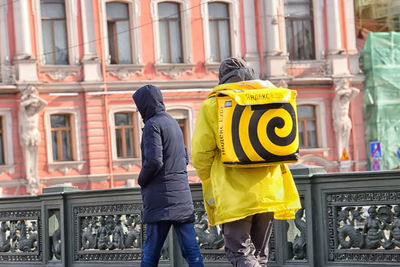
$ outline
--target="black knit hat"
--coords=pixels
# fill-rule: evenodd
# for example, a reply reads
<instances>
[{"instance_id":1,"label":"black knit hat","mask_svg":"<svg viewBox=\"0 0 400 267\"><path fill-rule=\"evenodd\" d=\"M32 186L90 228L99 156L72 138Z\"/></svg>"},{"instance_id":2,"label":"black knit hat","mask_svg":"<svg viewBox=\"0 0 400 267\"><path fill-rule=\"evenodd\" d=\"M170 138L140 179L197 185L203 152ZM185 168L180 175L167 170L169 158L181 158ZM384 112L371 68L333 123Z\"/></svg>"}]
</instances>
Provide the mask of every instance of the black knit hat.
<instances>
[{"instance_id":1,"label":"black knit hat","mask_svg":"<svg viewBox=\"0 0 400 267\"><path fill-rule=\"evenodd\" d=\"M226 59L222 61L219 70L219 84L229 83L255 79L255 75L254 70L250 67L248 65L243 59L231 57Z\"/></svg>"}]
</instances>

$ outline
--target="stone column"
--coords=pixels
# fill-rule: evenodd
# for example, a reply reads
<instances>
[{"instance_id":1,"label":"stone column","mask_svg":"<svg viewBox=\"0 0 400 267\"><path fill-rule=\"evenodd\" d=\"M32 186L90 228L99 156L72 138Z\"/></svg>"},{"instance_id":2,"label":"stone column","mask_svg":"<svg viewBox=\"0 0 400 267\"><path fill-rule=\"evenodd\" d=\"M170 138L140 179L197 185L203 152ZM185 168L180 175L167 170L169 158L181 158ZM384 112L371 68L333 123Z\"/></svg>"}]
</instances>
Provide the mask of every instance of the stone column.
<instances>
[{"instance_id":1,"label":"stone column","mask_svg":"<svg viewBox=\"0 0 400 267\"><path fill-rule=\"evenodd\" d=\"M32 42L30 27L29 1L19 0L12 2L13 6L14 25L15 47L15 55L13 60L16 68L16 78L17 82L28 82L37 81L36 59L33 58L32 47Z\"/></svg>"},{"instance_id":2,"label":"stone column","mask_svg":"<svg viewBox=\"0 0 400 267\"><path fill-rule=\"evenodd\" d=\"M347 57L345 49L342 45L342 40L341 33L344 29L341 28L341 24L340 5L339 0L330 0L325 2L326 4L326 21L328 33L328 55L327 57L331 64L331 71L333 76L344 76L349 75L348 64Z\"/></svg>"},{"instance_id":3,"label":"stone column","mask_svg":"<svg viewBox=\"0 0 400 267\"><path fill-rule=\"evenodd\" d=\"M84 55L82 60L84 71L84 79L86 82L91 81L101 81L102 79L100 65L101 60L98 56L96 48L96 38L94 24L94 20L93 5L92 1L88 1L84 0L86 1L81 1L81 11L82 28Z\"/></svg>"},{"instance_id":4,"label":"stone column","mask_svg":"<svg viewBox=\"0 0 400 267\"><path fill-rule=\"evenodd\" d=\"M284 24L284 17L283 19L284 11L279 0L263 0L263 7L264 23L265 27L264 31L265 33L264 38L266 46L265 68L266 76L271 78L278 77L282 77L287 76L286 69L287 57L284 52L283 45L284 45L281 41L281 35L280 31L282 31Z\"/></svg>"},{"instance_id":5,"label":"stone column","mask_svg":"<svg viewBox=\"0 0 400 267\"><path fill-rule=\"evenodd\" d=\"M245 46L246 48L244 58L255 71L257 76L260 77L261 70L260 65L260 57L259 53L257 49L257 38L255 18L255 10L254 1L250 0L247 1L243 1L244 27Z\"/></svg>"},{"instance_id":6,"label":"stone column","mask_svg":"<svg viewBox=\"0 0 400 267\"><path fill-rule=\"evenodd\" d=\"M345 17L346 25L347 41L347 45L350 67L350 73L354 75L358 75L360 71L359 66L359 58L360 54L358 52L356 45L356 34L355 27L354 6L354 2L352 1L344 1L345 3Z\"/></svg>"},{"instance_id":7,"label":"stone column","mask_svg":"<svg viewBox=\"0 0 400 267\"><path fill-rule=\"evenodd\" d=\"M8 83L11 82L9 78L11 77L11 68L9 54L9 38L0 38L0 81L4 83ZM8 10L7 1L5 0L0 0L0 36L7 37L8 35L8 29L7 14Z\"/></svg>"}]
</instances>

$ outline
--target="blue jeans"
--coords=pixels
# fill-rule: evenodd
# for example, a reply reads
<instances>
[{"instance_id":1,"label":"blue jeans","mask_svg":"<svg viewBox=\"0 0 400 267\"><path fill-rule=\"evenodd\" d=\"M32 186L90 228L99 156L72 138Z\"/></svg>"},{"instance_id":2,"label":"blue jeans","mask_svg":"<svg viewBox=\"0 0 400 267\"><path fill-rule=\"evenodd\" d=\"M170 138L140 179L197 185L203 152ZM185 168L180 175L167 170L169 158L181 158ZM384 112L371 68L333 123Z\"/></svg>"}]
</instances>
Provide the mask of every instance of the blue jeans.
<instances>
[{"instance_id":1,"label":"blue jeans","mask_svg":"<svg viewBox=\"0 0 400 267\"><path fill-rule=\"evenodd\" d=\"M203 261L197 241L193 223L184 223L159 222L155 223L147 224L146 235L145 241L143 247L143 253L141 263L141 267L157 267L159 261L161 250L171 227L173 225L181 250L183 256L186 260L190 267L203 267Z\"/></svg>"}]
</instances>

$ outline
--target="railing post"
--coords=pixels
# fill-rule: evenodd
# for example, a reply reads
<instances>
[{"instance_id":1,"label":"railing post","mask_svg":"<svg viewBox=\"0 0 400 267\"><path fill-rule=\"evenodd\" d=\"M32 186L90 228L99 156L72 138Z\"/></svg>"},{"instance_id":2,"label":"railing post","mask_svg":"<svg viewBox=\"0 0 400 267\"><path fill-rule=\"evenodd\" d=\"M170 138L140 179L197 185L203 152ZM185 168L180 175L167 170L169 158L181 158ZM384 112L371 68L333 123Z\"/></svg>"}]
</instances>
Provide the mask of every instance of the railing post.
<instances>
[{"instance_id":1,"label":"railing post","mask_svg":"<svg viewBox=\"0 0 400 267\"><path fill-rule=\"evenodd\" d=\"M52 266L59 266L66 267L70 266L70 259L68 259L69 242L65 224L67 222L65 210L66 212L64 193L67 192L78 191L78 188L69 184L61 184L44 188L41 197L43 197L42 205L44 228L43 239L44 237L44 261Z\"/></svg>"}]
</instances>

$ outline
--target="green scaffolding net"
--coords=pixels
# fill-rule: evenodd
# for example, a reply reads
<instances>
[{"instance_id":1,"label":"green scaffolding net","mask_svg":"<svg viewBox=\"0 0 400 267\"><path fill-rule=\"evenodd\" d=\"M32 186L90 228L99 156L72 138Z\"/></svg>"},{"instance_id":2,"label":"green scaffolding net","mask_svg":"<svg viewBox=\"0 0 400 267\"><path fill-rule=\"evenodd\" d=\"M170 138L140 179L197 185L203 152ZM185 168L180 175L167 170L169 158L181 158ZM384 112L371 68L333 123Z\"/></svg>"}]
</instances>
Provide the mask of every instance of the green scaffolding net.
<instances>
[{"instance_id":1,"label":"green scaffolding net","mask_svg":"<svg viewBox=\"0 0 400 267\"><path fill-rule=\"evenodd\" d=\"M375 169L376 162L373 157L378 157L379 164L382 170L386 170L393 169L399 166L399 160L398 153L400 146L400 32L384 32L374 33L370 32L362 53L362 63L366 79L363 87L364 109L365 136L368 147L367 150L369 154L369 165L371 169ZM380 149L377 148L376 143L380 143Z\"/></svg>"}]
</instances>

